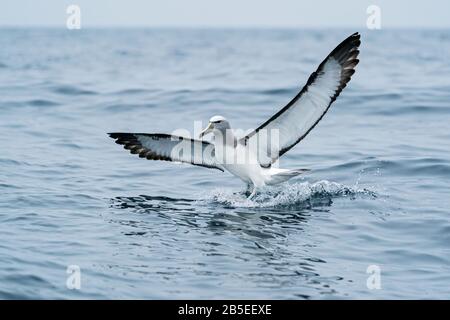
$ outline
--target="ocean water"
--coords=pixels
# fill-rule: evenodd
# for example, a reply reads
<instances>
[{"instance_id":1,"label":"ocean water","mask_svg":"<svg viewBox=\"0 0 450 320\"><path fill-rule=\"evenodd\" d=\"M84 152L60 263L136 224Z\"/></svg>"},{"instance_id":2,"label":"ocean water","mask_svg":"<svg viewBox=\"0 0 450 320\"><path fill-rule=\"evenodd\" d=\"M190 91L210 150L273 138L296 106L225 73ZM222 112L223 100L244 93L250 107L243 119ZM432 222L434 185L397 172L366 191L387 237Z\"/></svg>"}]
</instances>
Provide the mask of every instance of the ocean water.
<instances>
[{"instance_id":1,"label":"ocean water","mask_svg":"<svg viewBox=\"0 0 450 320\"><path fill-rule=\"evenodd\" d=\"M0 29L0 299L105 299L116 298L160 299L253 298L278 299L369 299L450 298L450 30L271 30L83 29L75 32L62 29ZM234 128L250 129L259 125L293 97L322 60L340 41L355 31L362 31L361 60L353 79L318 126L302 142L280 159L282 168L308 167L313 171L277 187L265 188L252 202L241 195L246 186L229 174L193 166L143 160L126 152L105 134L112 131L169 133L179 128L193 132L194 121L206 122L214 114L226 115ZM80 275L80 289L70 287L71 280Z\"/></svg>"}]
</instances>

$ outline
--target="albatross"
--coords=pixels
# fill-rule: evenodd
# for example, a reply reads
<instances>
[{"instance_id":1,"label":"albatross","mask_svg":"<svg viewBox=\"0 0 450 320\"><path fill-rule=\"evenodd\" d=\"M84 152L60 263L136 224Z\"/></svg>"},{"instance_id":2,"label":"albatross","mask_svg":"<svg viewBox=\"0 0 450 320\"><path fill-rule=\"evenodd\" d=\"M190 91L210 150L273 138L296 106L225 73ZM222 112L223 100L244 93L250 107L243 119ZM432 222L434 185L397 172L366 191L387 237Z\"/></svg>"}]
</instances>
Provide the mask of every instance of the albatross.
<instances>
[{"instance_id":1,"label":"albatross","mask_svg":"<svg viewBox=\"0 0 450 320\"><path fill-rule=\"evenodd\" d=\"M310 170L306 169L282 169L274 165L279 158L307 136L310 131L318 124L350 80L355 71L358 60L360 37L359 33L354 33L343 41L321 62L316 71L312 73L304 86L290 102L257 128L240 137L235 135L228 120L221 116L213 116L209 121L208 125L200 134L199 139L168 134L156 133L128 133L118 132L108 133L116 142L132 153L149 160L159 160L186 163L222 171L227 171L244 181L248 185L249 198L253 198L259 188L266 185L275 185ZM204 141L203 137L211 132L214 136L212 142Z\"/></svg>"}]
</instances>

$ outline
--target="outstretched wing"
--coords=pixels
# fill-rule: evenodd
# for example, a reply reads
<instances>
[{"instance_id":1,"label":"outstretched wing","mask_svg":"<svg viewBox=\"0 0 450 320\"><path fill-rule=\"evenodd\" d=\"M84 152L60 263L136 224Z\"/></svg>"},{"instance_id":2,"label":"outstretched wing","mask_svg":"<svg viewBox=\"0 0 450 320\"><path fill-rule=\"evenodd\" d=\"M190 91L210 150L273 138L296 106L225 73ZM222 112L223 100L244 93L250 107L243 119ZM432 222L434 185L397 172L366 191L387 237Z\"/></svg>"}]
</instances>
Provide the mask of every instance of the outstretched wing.
<instances>
[{"instance_id":1,"label":"outstretched wing","mask_svg":"<svg viewBox=\"0 0 450 320\"><path fill-rule=\"evenodd\" d=\"M257 146L258 160L262 166L269 166L300 141L313 129L326 113L333 102L350 80L359 61L357 58L359 53L360 37L359 33L354 33L336 47L310 76L306 84L298 94L283 108L259 127L241 139L241 144Z\"/></svg>"},{"instance_id":2,"label":"outstretched wing","mask_svg":"<svg viewBox=\"0 0 450 320\"><path fill-rule=\"evenodd\" d=\"M214 145L208 142L182 137L166 134L129 133L109 133L110 137L116 140L115 142L122 145L133 154L138 154L140 158L145 158L149 160L158 160L178 162L189 163L191 164L224 171L220 164L217 163L214 154Z\"/></svg>"}]
</instances>

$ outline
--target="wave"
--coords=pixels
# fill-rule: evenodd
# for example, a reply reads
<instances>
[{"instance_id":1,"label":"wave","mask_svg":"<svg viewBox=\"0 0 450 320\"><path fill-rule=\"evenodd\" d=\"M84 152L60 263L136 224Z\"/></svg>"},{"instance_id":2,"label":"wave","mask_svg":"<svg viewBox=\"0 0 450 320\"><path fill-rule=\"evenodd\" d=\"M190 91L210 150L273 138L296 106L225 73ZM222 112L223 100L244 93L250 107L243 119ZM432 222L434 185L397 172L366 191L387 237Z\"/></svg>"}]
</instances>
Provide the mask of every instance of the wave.
<instances>
[{"instance_id":1,"label":"wave","mask_svg":"<svg viewBox=\"0 0 450 320\"><path fill-rule=\"evenodd\" d=\"M59 104L60 103L51 100L41 99L35 99L31 100L23 103L28 106L39 107L47 107L58 106Z\"/></svg>"},{"instance_id":2,"label":"wave","mask_svg":"<svg viewBox=\"0 0 450 320\"><path fill-rule=\"evenodd\" d=\"M94 95L99 94L95 91L86 89L76 86L70 85L58 85L50 89L57 94L59 94L72 96L81 95Z\"/></svg>"},{"instance_id":3,"label":"wave","mask_svg":"<svg viewBox=\"0 0 450 320\"><path fill-rule=\"evenodd\" d=\"M357 186L347 186L334 182L323 180L312 183L308 182L298 183L286 183L275 186L269 186L262 188L252 200L246 198L243 193L236 193L229 189L220 188L214 189L210 192L202 196L198 202L206 204L215 203L233 207L256 208L285 207L307 207L314 206L314 202L324 204L324 200L330 200L336 198L347 197L353 199L359 196L364 197L376 198L377 194L375 192L365 188L361 188Z\"/></svg>"}]
</instances>

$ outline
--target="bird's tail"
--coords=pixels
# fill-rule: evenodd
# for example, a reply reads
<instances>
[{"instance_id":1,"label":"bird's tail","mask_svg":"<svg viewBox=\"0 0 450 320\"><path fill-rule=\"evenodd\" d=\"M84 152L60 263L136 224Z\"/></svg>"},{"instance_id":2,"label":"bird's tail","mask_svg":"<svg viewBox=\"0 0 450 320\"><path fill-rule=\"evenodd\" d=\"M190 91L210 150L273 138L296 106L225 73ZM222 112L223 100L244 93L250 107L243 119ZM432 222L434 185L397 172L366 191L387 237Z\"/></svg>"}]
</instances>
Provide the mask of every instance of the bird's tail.
<instances>
[{"instance_id":1,"label":"bird's tail","mask_svg":"<svg viewBox=\"0 0 450 320\"><path fill-rule=\"evenodd\" d=\"M267 179L266 182L267 185L273 185L281 183L286 181L296 176L309 171L311 170L307 169L281 169L271 168Z\"/></svg>"}]
</instances>

